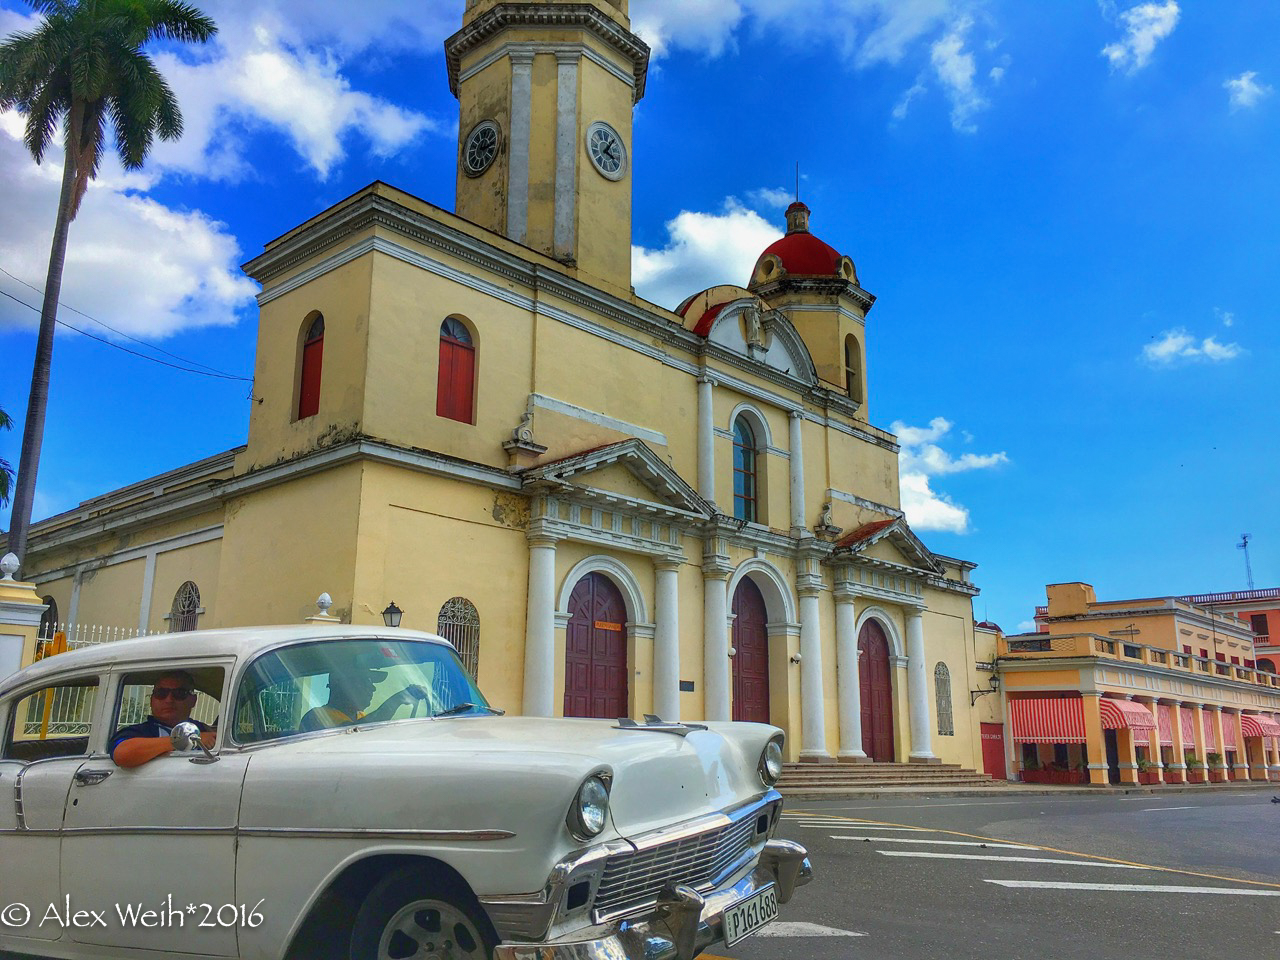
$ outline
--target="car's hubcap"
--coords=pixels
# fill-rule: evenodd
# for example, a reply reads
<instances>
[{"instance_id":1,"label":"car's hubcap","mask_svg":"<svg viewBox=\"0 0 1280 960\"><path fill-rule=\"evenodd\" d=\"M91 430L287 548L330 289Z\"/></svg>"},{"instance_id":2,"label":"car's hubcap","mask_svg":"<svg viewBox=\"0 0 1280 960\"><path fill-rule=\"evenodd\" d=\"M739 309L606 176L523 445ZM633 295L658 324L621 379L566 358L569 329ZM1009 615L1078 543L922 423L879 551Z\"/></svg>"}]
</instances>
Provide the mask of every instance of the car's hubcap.
<instances>
[{"instance_id":1,"label":"car's hubcap","mask_svg":"<svg viewBox=\"0 0 1280 960\"><path fill-rule=\"evenodd\" d=\"M384 929L379 945L378 960L486 960L481 936L472 921L452 904L435 900L424 900L407 905L395 914Z\"/></svg>"}]
</instances>

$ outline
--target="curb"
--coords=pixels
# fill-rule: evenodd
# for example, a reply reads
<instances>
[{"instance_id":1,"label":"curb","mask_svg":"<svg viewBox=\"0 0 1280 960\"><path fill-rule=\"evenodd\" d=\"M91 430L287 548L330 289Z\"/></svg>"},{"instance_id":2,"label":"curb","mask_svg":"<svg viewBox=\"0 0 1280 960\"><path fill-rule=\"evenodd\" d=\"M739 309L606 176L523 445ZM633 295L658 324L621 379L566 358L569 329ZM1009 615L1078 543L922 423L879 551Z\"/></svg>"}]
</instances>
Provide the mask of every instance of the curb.
<instances>
[{"instance_id":1,"label":"curb","mask_svg":"<svg viewBox=\"0 0 1280 960\"><path fill-rule=\"evenodd\" d=\"M1280 782L1268 782L1201 785L1111 786L1077 787L1073 786L1024 788L1011 782L1009 786L975 789L956 788L952 789L923 786L901 787L884 787L865 790L852 790L820 794L803 790L781 791L785 801L839 801L851 799L883 799L909 797L939 798L1007 796L1011 798L1057 796L1101 797L1110 796L1145 795L1151 796L1201 794L1206 795L1228 793L1236 791L1272 791L1280 795Z\"/></svg>"}]
</instances>

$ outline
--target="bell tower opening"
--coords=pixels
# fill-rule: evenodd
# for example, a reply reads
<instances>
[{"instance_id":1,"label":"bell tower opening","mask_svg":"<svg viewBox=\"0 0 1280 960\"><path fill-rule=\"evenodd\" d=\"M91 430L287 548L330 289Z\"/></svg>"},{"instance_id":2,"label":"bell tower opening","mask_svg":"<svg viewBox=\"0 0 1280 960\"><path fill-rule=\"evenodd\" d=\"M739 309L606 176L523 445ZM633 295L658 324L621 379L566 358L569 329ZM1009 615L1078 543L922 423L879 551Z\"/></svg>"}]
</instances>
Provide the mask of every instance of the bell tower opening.
<instances>
[{"instance_id":1,"label":"bell tower opening","mask_svg":"<svg viewBox=\"0 0 1280 960\"><path fill-rule=\"evenodd\" d=\"M460 216L623 290L630 288L633 108L644 94L650 50L630 29L627 0L468 0L461 29L445 42L450 84L460 104L456 213Z\"/></svg>"}]
</instances>

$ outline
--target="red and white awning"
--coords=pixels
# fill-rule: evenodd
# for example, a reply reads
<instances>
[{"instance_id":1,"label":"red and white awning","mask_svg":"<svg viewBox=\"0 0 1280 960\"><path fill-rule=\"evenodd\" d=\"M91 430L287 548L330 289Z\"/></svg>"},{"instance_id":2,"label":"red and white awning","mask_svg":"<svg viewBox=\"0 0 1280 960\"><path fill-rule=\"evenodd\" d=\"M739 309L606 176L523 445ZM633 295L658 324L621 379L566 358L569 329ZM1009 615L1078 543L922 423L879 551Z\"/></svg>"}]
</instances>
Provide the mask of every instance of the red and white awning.
<instances>
[{"instance_id":1,"label":"red and white awning","mask_svg":"<svg viewBox=\"0 0 1280 960\"><path fill-rule=\"evenodd\" d=\"M1104 697L1099 700L1103 729L1115 729L1128 728L1138 733L1147 733L1157 729L1156 720L1145 706L1132 701L1111 699Z\"/></svg>"},{"instance_id":2,"label":"red and white awning","mask_svg":"<svg viewBox=\"0 0 1280 960\"><path fill-rule=\"evenodd\" d=\"M1270 717L1246 714L1241 717L1243 731L1245 737L1280 737L1280 723Z\"/></svg>"},{"instance_id":3,"label":"red and white awning","mask_svg":"<svg viewBox=\"0 0 1280 960\"><path fill-rule=\"evenodd\" d=\"M1172 707L1167 704L1158 704L1157 709L1157 717L1159 733L1159 744L1163 746L1174 746L1172 715Z\"/></svg>"},{"instance_id":4,"label":"red and white awning","mask_svg":"<svg viewBox=\"0 0 1280 960\"><path fill-rule=\"evenodd\" d=\"M1224 750L1239 750L1239 741L1236 722L1234 714L1223 713L1222 717L1224 737Z\"/></svg>"},{"instance_id":5,"label":"red and white awning","mask_svg":"<svg viewBox=\"0 0 1280 960\"><path fill-rule=\"evenodd\" d=\"M1012 739L1016 742L1045 743L1086 743L1086 738L1082 701L1079 697L1061 698L1042 698L1012 699L1008 701Z\"/></svg>"},{"instance_id":6,"label":"red and white awning","mask_svg":"<svg viewBox=\"0 0 1280 960\"><path fill-rule=\"evenodd\" d=\"M1184 749L1193 750L1195 746L1194 719L1192 708L1183 706L1180 711L1181 725Z\"/></svg>"}]
</instances>

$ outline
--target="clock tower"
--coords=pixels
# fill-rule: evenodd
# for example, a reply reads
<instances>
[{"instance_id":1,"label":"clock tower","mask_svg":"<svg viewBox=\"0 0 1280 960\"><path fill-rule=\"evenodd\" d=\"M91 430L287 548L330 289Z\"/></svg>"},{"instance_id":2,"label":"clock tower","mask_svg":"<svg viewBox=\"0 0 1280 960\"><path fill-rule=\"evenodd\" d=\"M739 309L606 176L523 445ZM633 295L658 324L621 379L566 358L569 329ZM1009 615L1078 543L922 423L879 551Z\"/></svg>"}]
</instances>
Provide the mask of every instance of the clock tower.
<instances>
[{"instance_id":1,"label":"clock tower","mask_svg":"<svg viewBox=\"0 0 1280 960\"><path fill-rule=\"evenodd\" d=\"M450 85L460 102L457 214L564 263L591 277L626 290L631 286L632 110L644 93L650 48L631 31L627 0L468 0L462 29L445 42Z\"/></svg>"}]
</instances>

